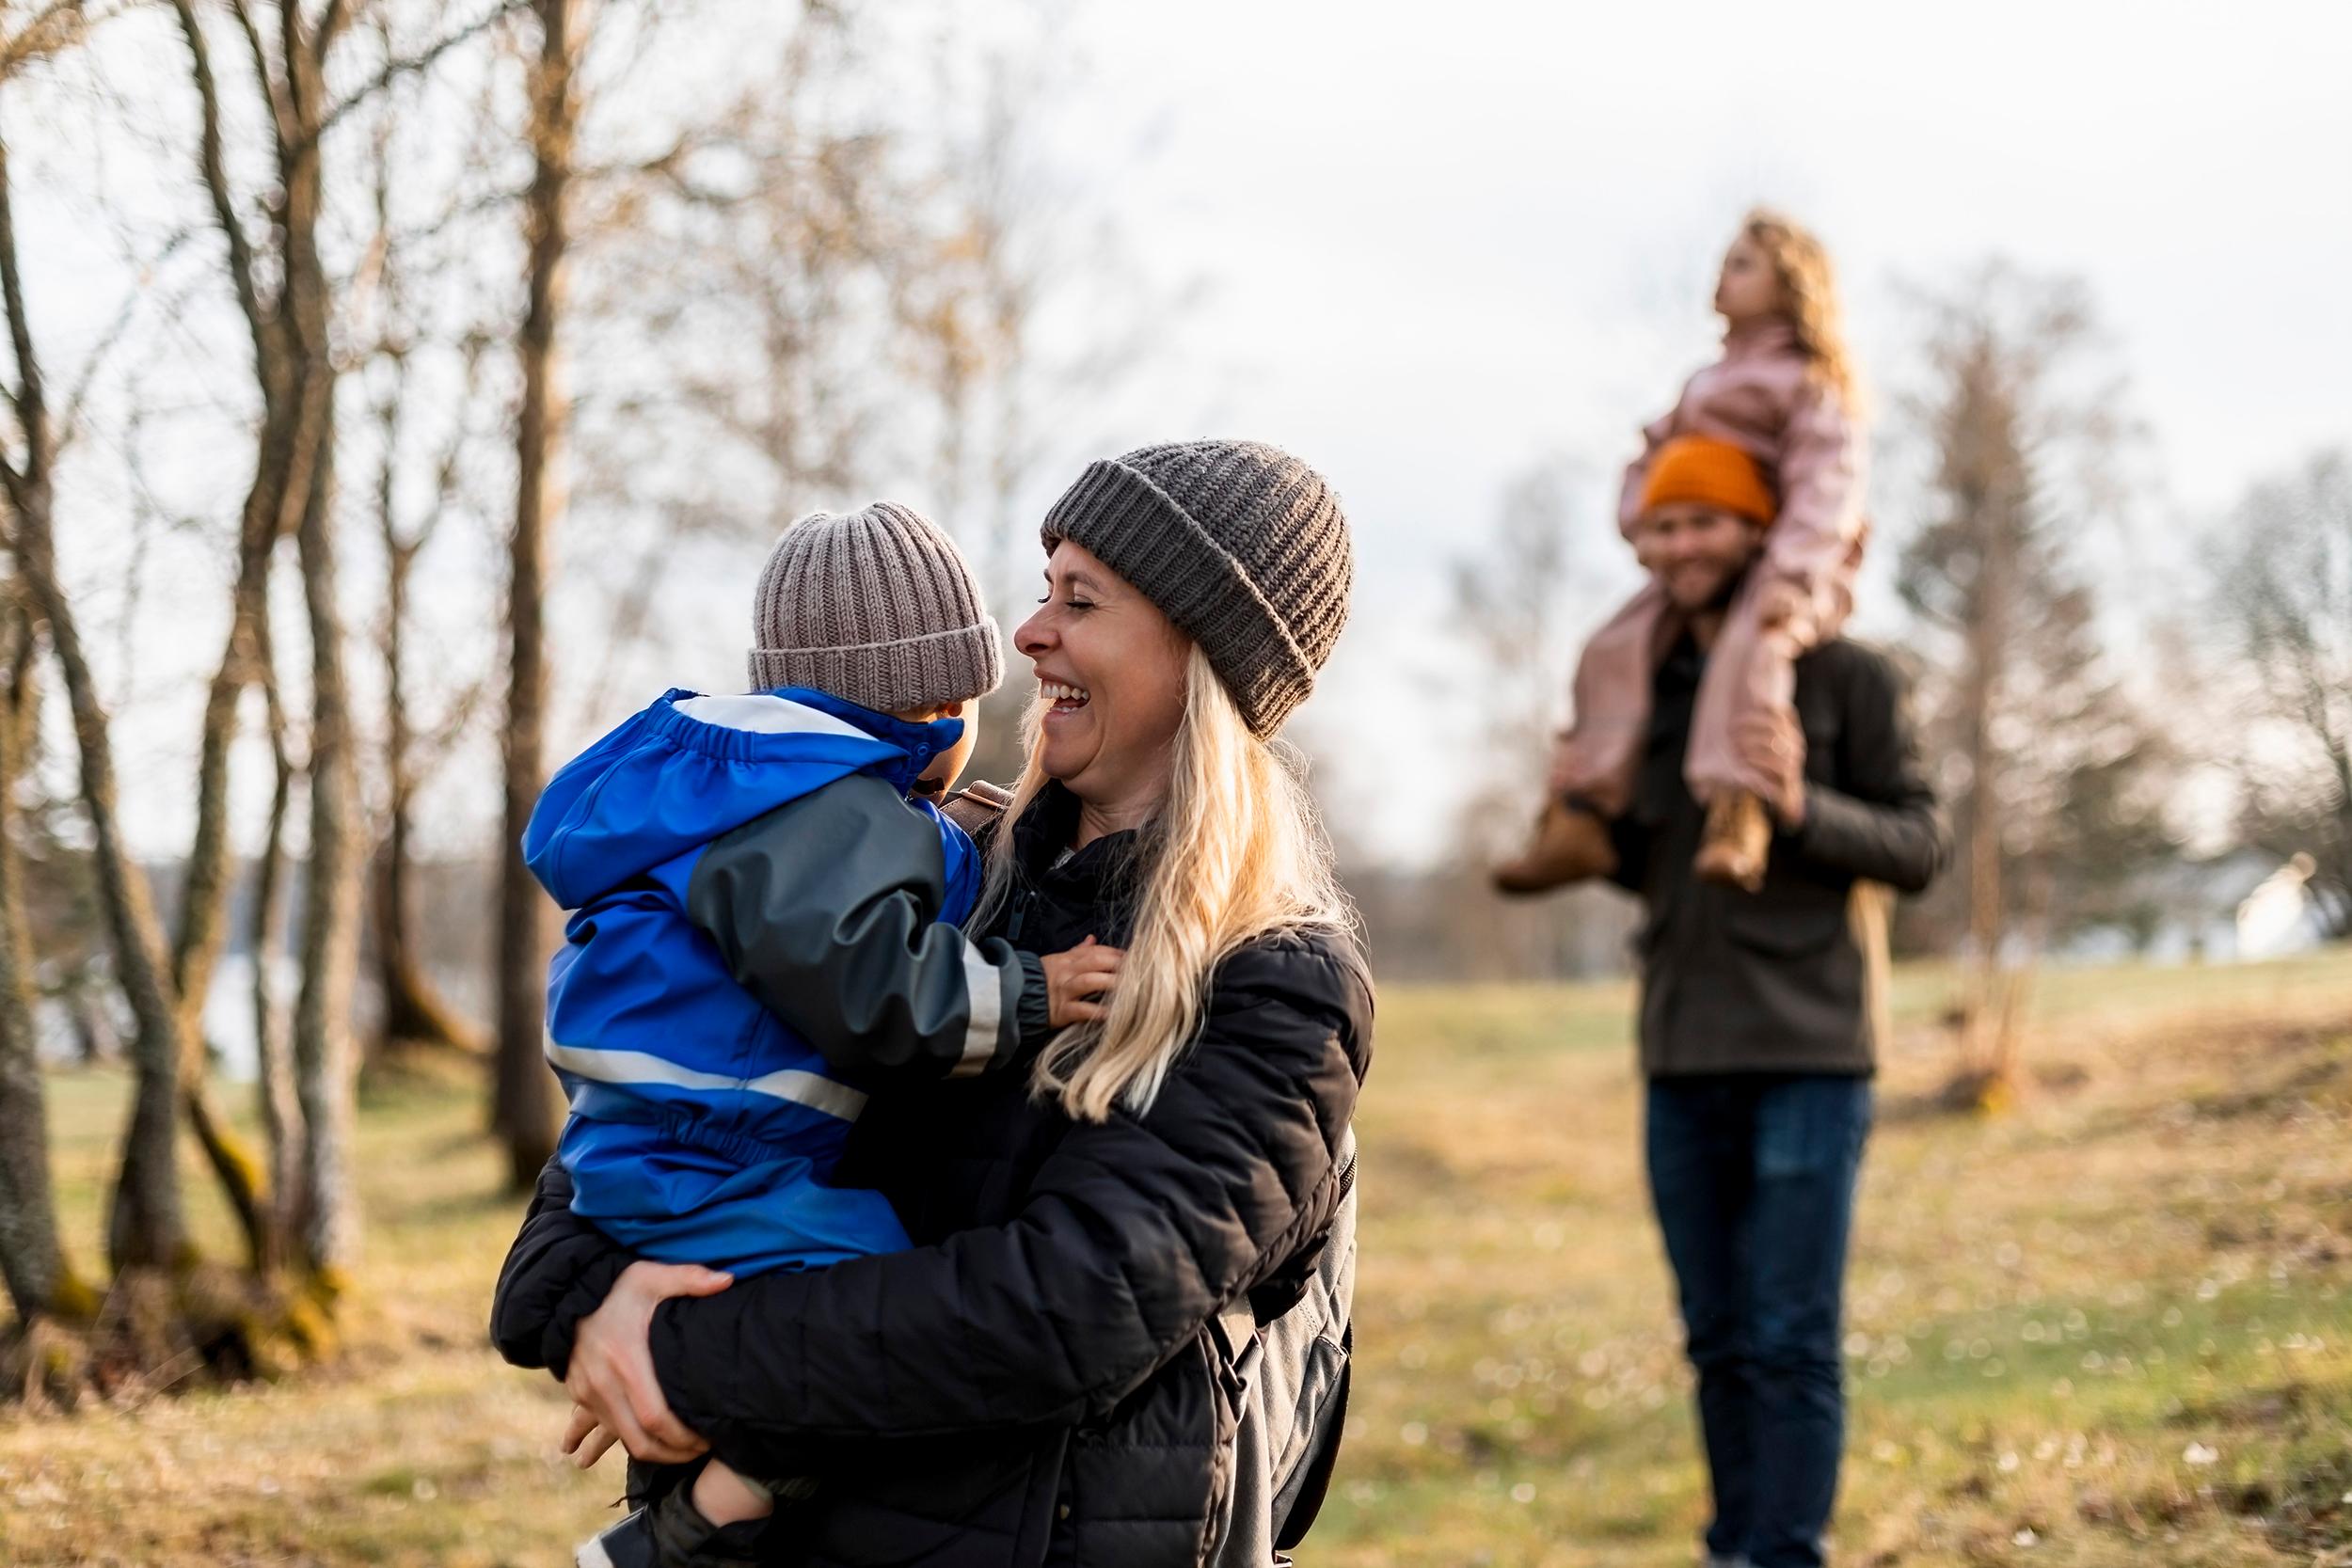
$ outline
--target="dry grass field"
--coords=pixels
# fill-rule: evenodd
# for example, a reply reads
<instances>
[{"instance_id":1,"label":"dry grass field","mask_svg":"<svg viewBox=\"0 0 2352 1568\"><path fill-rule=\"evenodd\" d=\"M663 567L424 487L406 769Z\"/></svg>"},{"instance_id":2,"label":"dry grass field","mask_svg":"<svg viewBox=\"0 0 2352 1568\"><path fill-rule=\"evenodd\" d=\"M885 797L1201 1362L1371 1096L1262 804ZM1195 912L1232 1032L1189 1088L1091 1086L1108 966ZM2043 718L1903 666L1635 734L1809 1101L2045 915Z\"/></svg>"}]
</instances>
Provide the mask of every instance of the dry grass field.
<instances>
[{"instance_id":1,"label":"dry grass field","mask_svg":"<svg viewBox=\"0 0 2352 1568\"><path fill-rule=\"evenodd\" d=\"M2207 970L2077 972L2045 977L2034 1007L2036 1092L1995 1121L1936 1114L1934 1024L1949 978L1929 968L1901 976L1902 1042L1883 1080L1851 1286L1851 1437L1836 1544L1846 1564L2352 1565L2352 953L2286 963ZM1667 1282L1639 1178L1637 1087L1626 1041L1630 992L1600 986L1512 990L1392 990L1383 995L1377 1061L1362 1116L1365 1208L1356 1403L1339 1486L1302 1561L1337 1568L1472 1564L1661 1568L1692 1562L1705 1509ZM204 1390L63 1418L0 1413L0 1564L440 1564L558 1563L618 1491L617 1466L580 1477L550 1453L563 1405L552 1383L505 1370L481 1342L488 1284L516 1213L496 1184L469 1085L414 1079L371 1086L362 1117L370 1229L361 1304L341 1362L278 1386ZM124 1082L103 1072L53 1079L59 1164L77 1249L89 1256Z\"/></svg>"}]
</instances>

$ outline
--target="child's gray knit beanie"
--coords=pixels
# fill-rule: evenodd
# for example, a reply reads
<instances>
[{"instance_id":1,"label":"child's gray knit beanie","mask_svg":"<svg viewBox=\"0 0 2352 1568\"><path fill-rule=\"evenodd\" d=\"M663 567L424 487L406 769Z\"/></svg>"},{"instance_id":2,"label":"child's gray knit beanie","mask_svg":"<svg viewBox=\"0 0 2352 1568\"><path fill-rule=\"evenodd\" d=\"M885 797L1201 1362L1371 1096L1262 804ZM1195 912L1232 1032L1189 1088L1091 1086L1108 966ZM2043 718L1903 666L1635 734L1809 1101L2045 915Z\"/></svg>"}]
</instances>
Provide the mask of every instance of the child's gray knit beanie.
<instances>
[{"instance_id":1,"label":"child's gray knit beanie","mask_svg":"<svg viewBox=\"0 0 2352 1568\"><path fill-rule=\"evenodd\" d=\"M910 507L883 499L849 514L811 513L784 531L760 576L754 609L754 644L748 659L751 686L759 691L790 685L814 689L883 713L908 712L977 698L993 690L1002 678L1001 639L967 562L946 532Z\"/></svg>"},{"instance_id":2,"label":"child's gray knit beanie","mask_svg":"<svg viewBox=\"0 0 2352 1568\"><path fill-rule=\"evenodd\" d=\"M1200 647L1254 734L1269 737L1311 691L1346 621L1353 568L1350 531L1336 497L1321 474L1280 449L1251 441L1202 440L1147 447L1092 464L1049 511L1041 531L1047 550L1064 537L1084 547L1147 597Z\"/></svg>"}]
</instances>

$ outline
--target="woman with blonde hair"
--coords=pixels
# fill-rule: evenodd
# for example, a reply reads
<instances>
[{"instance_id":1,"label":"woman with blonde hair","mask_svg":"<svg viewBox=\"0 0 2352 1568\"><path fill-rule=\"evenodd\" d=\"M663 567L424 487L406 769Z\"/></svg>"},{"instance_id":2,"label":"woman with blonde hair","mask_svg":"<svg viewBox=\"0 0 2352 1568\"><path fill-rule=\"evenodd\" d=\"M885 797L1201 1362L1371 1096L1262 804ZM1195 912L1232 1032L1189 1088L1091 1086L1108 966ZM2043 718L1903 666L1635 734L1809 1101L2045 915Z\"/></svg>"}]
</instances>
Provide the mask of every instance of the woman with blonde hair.
<instances>
[{"instance_id":1,"label":"woman with blonde hair","mask_svg":"<svg viewBox=\"0 0 2352 1568\"><path fill-rule=\"evenodd\" d=\"M917 1246L811 1272L743 1279L636 1260L570 1214L561 1169L551 1165L501 1276L492 1327L501 1351L556 1370L580 1406L630 1447L633 1496L673 1486L705 1450L744 1474L817 1477L815 1495L780 1513L755 1560L800 1564L1263 1564L1305 1533L1328 1481L1343 1407L1354 1256L1352 1114L1371 1046L1372 988L1296 760L1275 738L1332 650L1345 617L1353 567L1345 518L1322 477L1277 449L1234 441L1147 447L1091 466L1045 517L1046 594L1014 638L1039 680L1026 768L988 839L988 884L971 927L1039 954L1094 939L1126 950L1109 1005L1037 1053L963 1081L877 1098L857 1126L839 1180L885 1191ZM817 987L787 1021L824 1052L855 1037L873 1056L907 1021ZM834 932L873 974L872 997L897 995L889 920Z\"/></svg>"},{"instance_id":2,"label":"woman with blonde hair","mask_svg":"<svg viewBox=\"0 0 2352 1568\"><path fill-rule=\"evenodd\" d=\"M1641 551L1640 520L1671 481L1672 493L1756 518L1766 529L1761 562L1742 582L1707 664L1683 768L1693 794L1708 809L1708 830L1695 864L1701 878L1755 892L1763 881L1774 825L1763 804L1771 792L1740 734L1763 721L1786 732L1796 658L1836 636L1848 616L1867 529L1863 511L1865 447L1860 392L1847 347L1832 267L1820 242L1787 217L1761 208L1747 214L1724 258L1712 304L1726 325L1723 357L1692 375L1673 410L1643 430L1643 450L1624 474L1618 519L1622 534ZM1574 679L1572 724L1559 739L1534 844L1495 874L1502 892L1534 894L1614 868L1605 823L1627 808L1647 728L1652 673L1683 627L1661 584L1651 581L1587 643Z\"/></svg>"}]
</instances>

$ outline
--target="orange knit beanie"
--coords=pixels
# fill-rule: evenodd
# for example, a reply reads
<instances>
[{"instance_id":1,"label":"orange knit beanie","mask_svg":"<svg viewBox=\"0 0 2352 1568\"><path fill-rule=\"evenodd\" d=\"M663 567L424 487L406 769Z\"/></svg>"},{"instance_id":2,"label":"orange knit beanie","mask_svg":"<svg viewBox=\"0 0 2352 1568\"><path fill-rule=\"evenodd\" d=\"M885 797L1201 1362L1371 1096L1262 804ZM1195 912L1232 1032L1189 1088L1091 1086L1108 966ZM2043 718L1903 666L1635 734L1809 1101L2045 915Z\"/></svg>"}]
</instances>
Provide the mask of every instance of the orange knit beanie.
<instances>
[{"instance_id":1,"label":"orange knit beanie","mask_svg":"<svg viewBox=\"0 0 2352 1568\"><path fill-rule=\"evenodd\" d=\"M1662 444L1651 465L1640 501L1643 512L1674 503L1694 503L1727 511L1769 527L1778 511L1777 504L1755 459L1741 448L1725 441L1699 436L1682 436Z\"/></svg>"}]
</instances>

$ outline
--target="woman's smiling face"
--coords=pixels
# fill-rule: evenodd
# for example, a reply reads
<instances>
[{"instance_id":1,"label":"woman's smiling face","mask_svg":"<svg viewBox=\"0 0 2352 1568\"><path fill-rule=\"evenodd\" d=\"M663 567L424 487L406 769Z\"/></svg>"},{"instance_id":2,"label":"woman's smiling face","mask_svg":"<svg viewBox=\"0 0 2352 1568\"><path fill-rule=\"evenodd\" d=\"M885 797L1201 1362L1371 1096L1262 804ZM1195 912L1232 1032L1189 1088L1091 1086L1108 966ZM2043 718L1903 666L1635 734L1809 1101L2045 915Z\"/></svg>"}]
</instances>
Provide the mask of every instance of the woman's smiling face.
<instances>
[{"instance_id":1,"label":"woman's smiling face","mask_svg":"<svg viewBox=\"0 0 2352 1568\"><path fill-rule=\"evenodd\" d=\"M1184 711L1188 641L1157 607L1081 546L1064 539L1052 549L1045 570L1046 596L1014 635L1016 648L1034 662L1041 695L1053 702L1042 721L1040 743L1042 770L1089 803L1106 808L1152 804L1167 789L1169 749Z\"/></svg>"}]
</instances>

